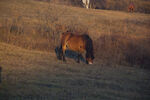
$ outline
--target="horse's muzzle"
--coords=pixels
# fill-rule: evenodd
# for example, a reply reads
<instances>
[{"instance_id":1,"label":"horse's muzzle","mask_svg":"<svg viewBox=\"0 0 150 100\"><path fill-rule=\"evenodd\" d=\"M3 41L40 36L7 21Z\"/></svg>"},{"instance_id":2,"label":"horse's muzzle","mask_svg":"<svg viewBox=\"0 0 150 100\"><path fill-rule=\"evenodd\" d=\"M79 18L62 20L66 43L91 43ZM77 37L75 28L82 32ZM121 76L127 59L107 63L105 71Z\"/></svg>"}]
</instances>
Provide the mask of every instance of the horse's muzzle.
<instances>
[{"instance_id":1,"label":"horse's muzzle","mask_svg":"<svg viewBox=\"0 0 150 100\"><path fill-rule=\"evenodd\" d=\"M89 62L89 64L93 64L93 62Z\"/></svg>"}]
</instances>

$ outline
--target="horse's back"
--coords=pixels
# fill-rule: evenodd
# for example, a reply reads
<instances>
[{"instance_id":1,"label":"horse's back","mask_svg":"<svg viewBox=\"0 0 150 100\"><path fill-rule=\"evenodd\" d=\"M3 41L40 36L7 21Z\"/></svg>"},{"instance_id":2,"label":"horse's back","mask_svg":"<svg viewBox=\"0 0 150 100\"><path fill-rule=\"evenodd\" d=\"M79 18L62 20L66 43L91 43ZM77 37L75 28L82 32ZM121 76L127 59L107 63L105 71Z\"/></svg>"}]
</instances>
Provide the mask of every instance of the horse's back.
<instances>
[{"instance_id":1,"label":"horse's back","mask_svg":"<svg viewBox=\"0 0 150 100\"><path fill-rule=\"evenodd\" d=\"M69 47L73 49L75 51L81 52L81 53L85 51L85 42L82 36L78 35L73 35L75 36L72 36L68 42Z\"/></svg>"},{"instance_id":2,"label":"horse's back","mask_svg":"<svg viewBox=\"0 0 150 100\"><path fill-rule=\"evenodd\" d=\"M65 45L66 45L68 49L79 52L81 52L81 53L85 51L85 43L86 45L84 38L85 40L85 36L83 35L79 35L73 34L70 32L65 32L67 33L62 33L62 37L61 38L63 47Z\"/></svg>"}]
</instances>

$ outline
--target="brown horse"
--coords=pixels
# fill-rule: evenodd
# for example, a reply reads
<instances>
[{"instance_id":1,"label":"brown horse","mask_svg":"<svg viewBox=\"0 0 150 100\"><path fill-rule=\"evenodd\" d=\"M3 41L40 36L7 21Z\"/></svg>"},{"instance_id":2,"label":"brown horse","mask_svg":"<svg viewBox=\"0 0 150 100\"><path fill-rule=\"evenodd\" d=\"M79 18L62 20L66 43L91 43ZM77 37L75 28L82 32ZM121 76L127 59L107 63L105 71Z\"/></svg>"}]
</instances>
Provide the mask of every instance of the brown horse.
<instances>
[{"instance_id":1,"label":"brown horse","mask_svg":"<svg viewBox=\"0 0 150 100\"><path fill-rule=\"evenodd\" d=\"M85 53L85 57L87 65L88 64L92 64L93 62L94 57L93 50L93 43L91 38L87 35L86 34L82 35L76 35L70 32L64 32L66 33L62 33L61 38L61 43L60 47L62 52L61 53L61 59L62 57L63 61L67 61L65 59L65 51L67 50L71 50L77 52L78 56L78 59L77 61L79 64L80 60L80 56L84 53Z\"/></svg>"},{"instance_id":2,"label":"brown horse","mask_svg":"<svg viewBox=\"0 0 150 100\"><path fill-rule=\"evenodd\" d=\"M129 12L133 12L135 7L134 8L134 4L132 3L130 3L129 7L128 5L128 10Z\"/></svg>"}]
</instances>

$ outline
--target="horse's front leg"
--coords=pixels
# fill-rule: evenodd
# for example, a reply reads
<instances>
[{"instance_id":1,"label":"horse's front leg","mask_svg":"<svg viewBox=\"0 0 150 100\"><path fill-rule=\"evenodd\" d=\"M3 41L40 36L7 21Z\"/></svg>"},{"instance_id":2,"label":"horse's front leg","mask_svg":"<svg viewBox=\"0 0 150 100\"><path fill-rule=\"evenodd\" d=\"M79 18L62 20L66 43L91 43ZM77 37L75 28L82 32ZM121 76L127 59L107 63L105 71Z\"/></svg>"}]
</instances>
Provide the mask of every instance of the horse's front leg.
<instances>
[{"instance_id":1,"label":"horse's front leg","mask_svg":"<svg viewBox=\"0 0 150 100\"><path fill-rule=\"evenodd\" d=\"M77 59L77 63L80 63L80 60L81 54L78 54Z\"/></svg>"}]
</instances>

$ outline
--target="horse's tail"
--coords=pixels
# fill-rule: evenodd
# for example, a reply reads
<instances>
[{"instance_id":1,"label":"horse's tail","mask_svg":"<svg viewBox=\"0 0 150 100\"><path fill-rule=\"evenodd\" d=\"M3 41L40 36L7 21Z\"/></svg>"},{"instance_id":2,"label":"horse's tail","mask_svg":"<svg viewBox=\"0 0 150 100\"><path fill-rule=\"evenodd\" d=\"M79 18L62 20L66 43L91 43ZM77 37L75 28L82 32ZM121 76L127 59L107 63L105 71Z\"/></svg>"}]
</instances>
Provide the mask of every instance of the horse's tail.
<instances>
[{"instance_id":1,"label":"horse's tail","mask_svg":"<svg viewBox=\"0 0 150 100\"><path fill-rule=\"evenodd\" d=\"M62 48L62 45L65 40L65 38L66 32L64 32L60 34L60 48Z\"/></svg>"},{"instance_id":2,"label":"horse's tail","mask_svg":"<svg viewBox=\"0 0 150 100\"><path fill-rule=\"evenodd\" d=\"M60 37L61 43L64 36L65 33L61 33L60 36Z\"/></svg>"},{"instance_id":3,"label":"horse's tail","mask_svg":"<svg viewBox=\"0 0 150 100\"><path fill-rule=\"evenodd\" d=\"M62 50L62 47L64 43L66 36L68 33L66 32L64 32L60 34L60 44L59 49Z\"/></svg>"},{"instance_id":4,"label":"horse's tail","mask_svg":"<svg viewBox=\"0 0 150 100\"><path fill-rule=\"evenodd\" d=\"M60 43L59 48L61 54L62 52L62 47L63 45L65 32L63 33L61 33L60 36Z\"/></svg>"}]
</instances>

